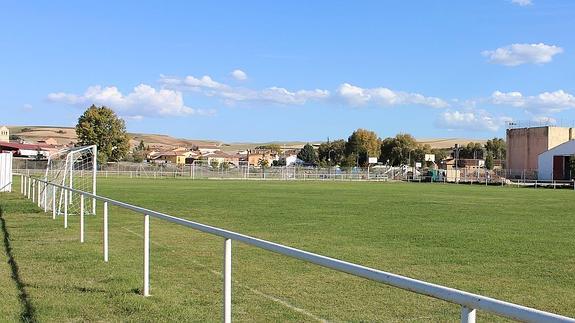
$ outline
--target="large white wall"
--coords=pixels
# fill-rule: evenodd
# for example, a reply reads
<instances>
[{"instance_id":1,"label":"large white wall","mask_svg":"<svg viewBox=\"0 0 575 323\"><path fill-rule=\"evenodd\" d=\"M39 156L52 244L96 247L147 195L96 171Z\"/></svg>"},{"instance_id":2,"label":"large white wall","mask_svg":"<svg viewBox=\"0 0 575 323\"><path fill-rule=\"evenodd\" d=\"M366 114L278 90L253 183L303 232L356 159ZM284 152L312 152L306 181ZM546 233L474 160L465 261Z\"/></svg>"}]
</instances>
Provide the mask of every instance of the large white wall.
<instances>
[{"instance_id":1,"label":"large white wall","mask_svg":"<svg viewBox=\"0 0 575 323\"><path fill-rule=\"evenodd\" d=\"M549 150L538 155L538 180L553 180L553 156L568 156L575 155L575 140L570 140Z\"/></svg>"},{"instance_id":2,"label":"large white wall","mask_svg":"<svg viewBox=\"0 0 575 323\"><path fill-rule=\"evenodd\" d=\"M12 185L10 184L12 180L12 153L0 153L0 192L11 192Z\"/></svg>"}]
</instances>

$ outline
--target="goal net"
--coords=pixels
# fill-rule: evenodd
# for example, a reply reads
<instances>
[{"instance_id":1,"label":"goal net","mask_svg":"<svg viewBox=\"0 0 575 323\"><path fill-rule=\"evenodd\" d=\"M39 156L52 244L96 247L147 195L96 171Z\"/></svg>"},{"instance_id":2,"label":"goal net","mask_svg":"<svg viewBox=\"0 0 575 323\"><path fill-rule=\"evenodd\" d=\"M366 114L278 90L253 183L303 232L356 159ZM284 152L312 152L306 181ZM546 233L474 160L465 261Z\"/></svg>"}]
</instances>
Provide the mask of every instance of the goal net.
<instances>
[{"instance_id":1,"label":"goal net","mask_svg":"<svg viewBox=\"0 0 575 323\"><path fill-rule=\"evenodd\" d=\"M75 147L63 149L50 155L48 159L44 180L48 182L68 187L85 192L96 194L97 150L96 145L88 146ZM64 212L66 202L68 214L80 214L80 194L70 191L66 192L58 187L51 186L49 187L43 187L43 201L46 205L47 210L54 208L59 215ZM95 214L96 208L96 199L84 198L84 210L85 214Z\"/></svg>"}]
</instances>

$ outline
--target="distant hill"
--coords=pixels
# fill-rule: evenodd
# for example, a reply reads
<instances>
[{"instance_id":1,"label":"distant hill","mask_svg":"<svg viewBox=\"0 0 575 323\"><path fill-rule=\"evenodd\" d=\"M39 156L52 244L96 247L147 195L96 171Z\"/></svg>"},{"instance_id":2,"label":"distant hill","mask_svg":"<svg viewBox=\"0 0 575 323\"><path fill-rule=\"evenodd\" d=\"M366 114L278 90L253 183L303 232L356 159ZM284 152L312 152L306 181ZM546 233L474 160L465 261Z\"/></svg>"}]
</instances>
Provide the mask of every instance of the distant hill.
<instances>
[{"instance_id":1,"label":"distant hill","mask_svg":"<svg viewBox=\"0 0 575 323\"><path fill-rule=\"evenodd\" d=\"M142 139L147 147L159 149L168 149L178 147L184 147L208 145L216 145L225 151L234 152L239 150L252 149L259 145L278 144L283 147L290 148L302 148L307 142L296 141L290 142L268 142L260 143L242 142L228 143L212 140L202 140L175 138L167 135L155 134L150 134L130 133L130 145L137 146ZM74 127L31 126L8 126L11 135L16 135L27 141L34 142L41 139L50 138L55 139L60 144L67 144L78 141ZM451 148L457 143L461 145L465 145L469 142L478 142L484 144L486 140L458 138L423 138L417 140L423 144L428 144L433 148ZM313 144L318 144L321 142L310 142Z\"/></svg>"}]
</instances>

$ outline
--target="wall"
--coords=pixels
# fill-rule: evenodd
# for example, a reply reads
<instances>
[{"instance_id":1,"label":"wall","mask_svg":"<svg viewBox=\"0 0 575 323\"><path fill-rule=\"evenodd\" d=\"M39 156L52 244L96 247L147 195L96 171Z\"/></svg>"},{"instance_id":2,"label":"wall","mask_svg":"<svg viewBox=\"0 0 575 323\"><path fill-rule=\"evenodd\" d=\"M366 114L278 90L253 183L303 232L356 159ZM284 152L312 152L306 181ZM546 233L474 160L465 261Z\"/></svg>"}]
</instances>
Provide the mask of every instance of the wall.
<instances>
[{"instance_id":1,"label":"wall","mask_svg":"<svg viewBox=\"0 0 575 323\"><path fill-rule=\"evenodd\" d=\"M0 153L0 192L11 192L12 185L10 184L12 180L12 153Z\"/></svg>"}]
</instances>

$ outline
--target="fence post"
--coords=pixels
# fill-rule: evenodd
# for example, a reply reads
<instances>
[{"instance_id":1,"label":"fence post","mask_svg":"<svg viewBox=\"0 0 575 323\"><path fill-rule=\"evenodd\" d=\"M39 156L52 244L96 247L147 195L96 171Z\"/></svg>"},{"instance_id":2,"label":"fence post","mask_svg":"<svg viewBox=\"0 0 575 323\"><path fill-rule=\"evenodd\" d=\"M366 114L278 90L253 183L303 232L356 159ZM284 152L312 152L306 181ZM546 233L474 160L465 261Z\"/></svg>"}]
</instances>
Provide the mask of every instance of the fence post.
<instances>
[{"instance_id":1,"label":"fence post","mask_svg":"<svg viewBox=\"0 0 575 323\"><path fill-rule=\"evenodd\" d=\"M47 183L43 183L44 188L43 193L43 199L44 211L46 214L48 210L47 201L48 200L47 195L48 184Z\"/></svg>"},{"instance_id":2,"label":"fence post","mask_svg":"<svg viewBox=\"0 0 575 323\"><path fill-rule=\"evenodd\" d=\"M20 187L20 191L22 195L24 192L24 175L21 174Z\"/></svg>"},{"instance_id":3,"label":"fence post","mask_svg":"<svg viewBox=\"0 0 575 323\"><path fill-rule=\"evenodd\" d=\"M232 279L231 281L232 270L231 265L232 267L231 258L231 239L226 238L224 244L224 305L224 323L231 323L231 291L232 285L231 287Z\"/></svg>"},{"instance_id":4,"label":"fence post","mask_svg":"<svg viewBox=\"0 0 575 323\"><path fill-rule=\"evenodd\" d=\"M68 226L68 191L67 193L66 189L62 189L64 194L64 228L67 228Z\"/></svg>"},{"instance_id":5,"label":"fence post","mask_svg":"<svg viewBox=\"0 0 575 323\"><path fill-rule=\"evenodd\" d=\"M36 203L39 208L41 208L42 207L41 202L42 197L41 188L41 183L38 179L36 182L37 186L37 198Z\"/></svg>"},{"instance_id":6,"label":"fence post","mask_svg":"<svg viewBox=\"0 0 575 323\"><path fill-rule=\"evenodd\" d=\"M104 236L103 237L103 244L104 262L108 262L108 211L108 202L104 202L103 217L103 226L104 224L103 232Z\"/></svg>"},{"instance_id":7,"label":"fence post","mask_svg":"<svg viewBox=\"0 0 575 323\"><path fill-rule=\"evenodd\" d=\"M461 322L464 323L475 323L476 321L476 311L475 309L471 309L465 306L462 306L461 311Z\"/></svg>"},{"instance_id":8,"label":"fence post","mask_svg":"<svg viewBox=\"0 0 575 323\"><path fill-rule=\"evenodd\" d=\"M27 197L30 198L31 186L31 178L29 177L27 177Z\"/></svg>"},{"instance_id":9,"label":"fence post","mask_svg":"<svg viewBox=\"0 0 575 323\"><path fill-rule=\"evenodd\" d=\"M56 186L53 186L52 189L52 219L55 219L56 217Z\"/></svg>"},{"instance_id":10,"label":"fence post","mask_svg":"<svg viewBox=\"0 0 575 323\"><path fill-rule=\"evenodd\" d=\"M31 183L32 189L32 194L31 192L32 197L31 195L32 202L35 202L35 194L36 196L35 191L35 181L36 180L32 179Z\"/></svg>"},{"instance_id":11,"label":"fence post","mask_svg":"<svg viewBox=\"0 0 575 323\"><path fill-rule=\"evenodd\" d=\"M143 273L144 271L144 277L143 296L150 296L149 289L149 275L150 241L150 234L149 229L150 221L150 217L147 213L144 216L144 268Z\"/></svg>"},{"instance_id":12,"label":"fence post","mask_svg":"<svg viewBox=\"0 0 575 323\"><path fill-rule=\"evenodd\" d=\"M84 243L84 194L80 193L80 242L83 243Z\"/></svg>"}]
</instances>

